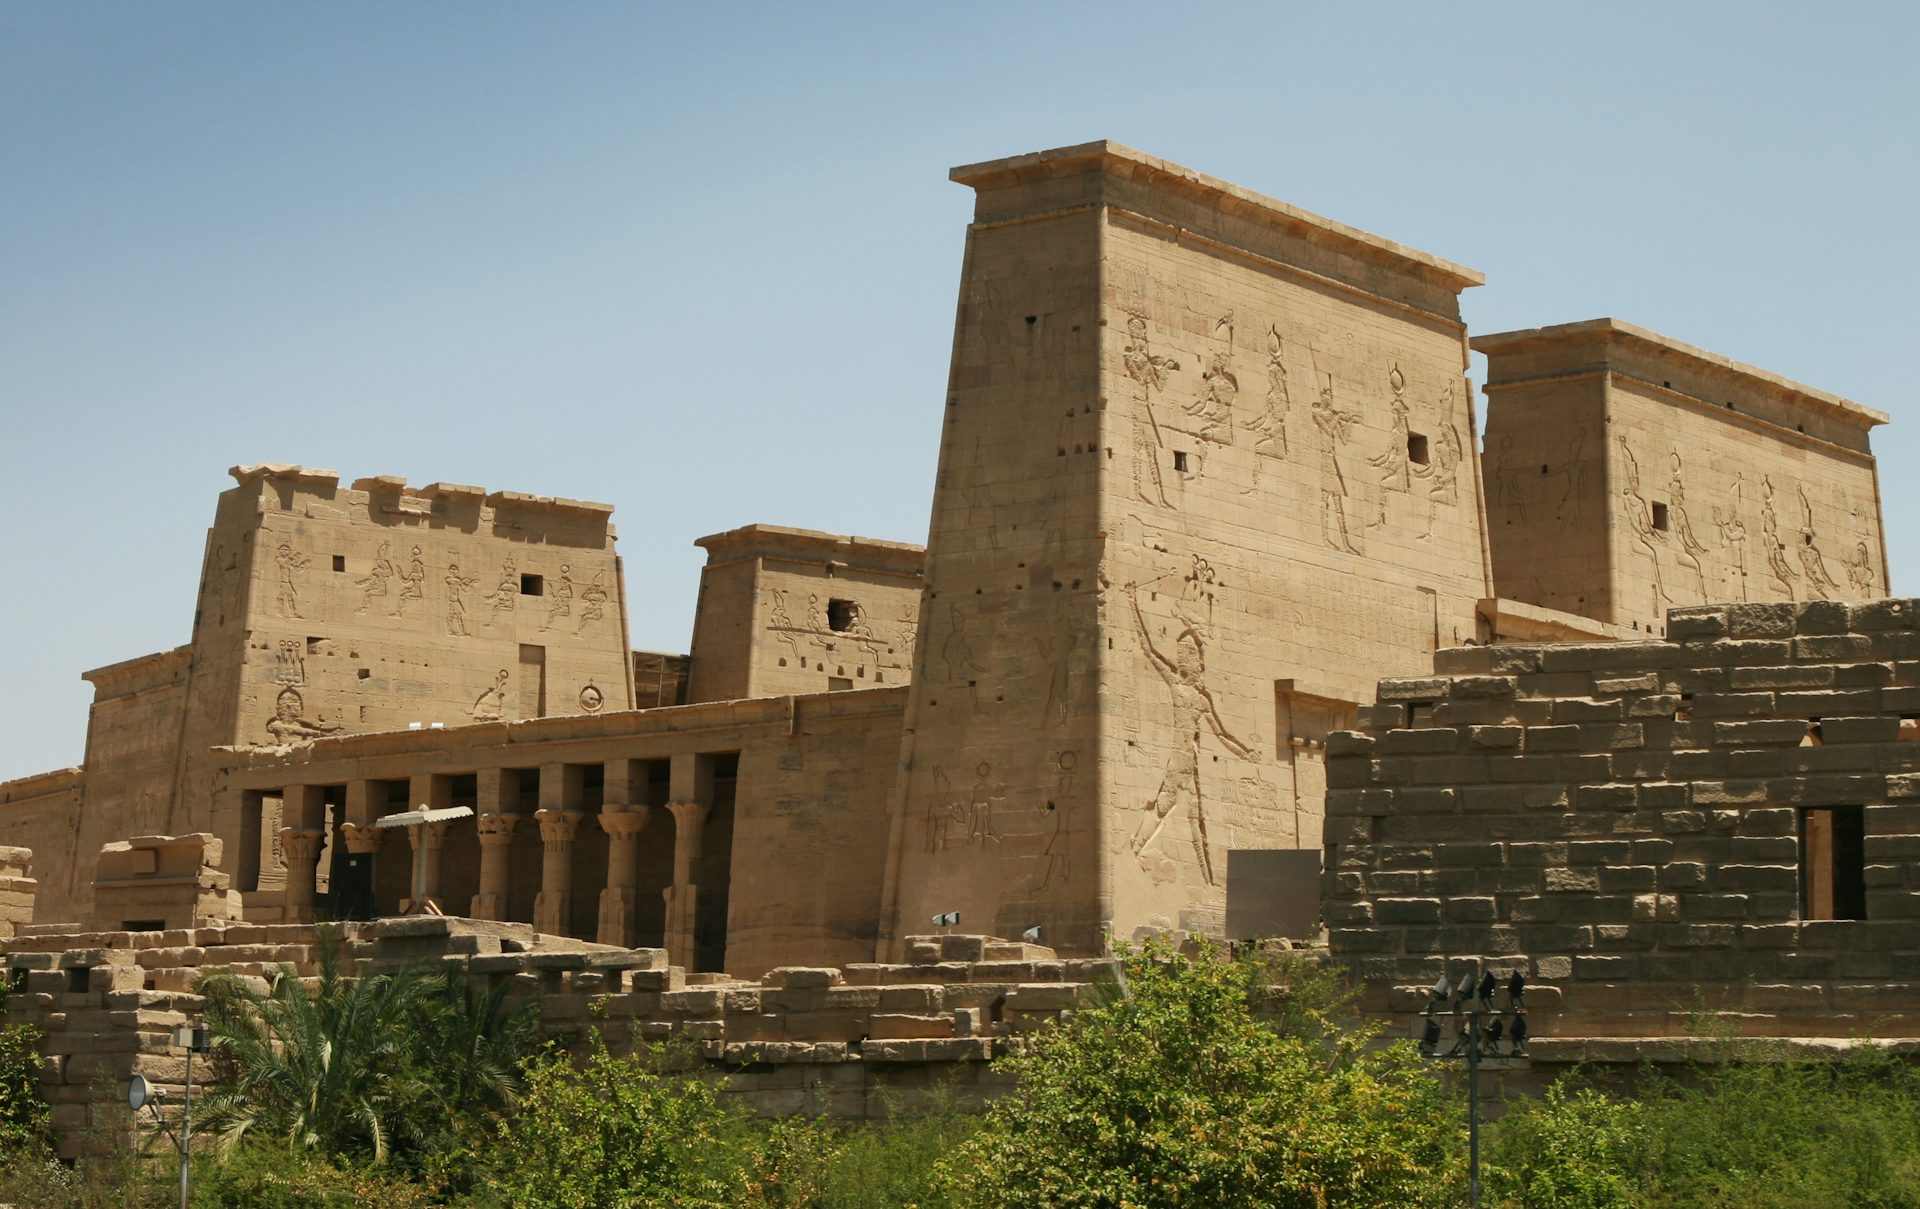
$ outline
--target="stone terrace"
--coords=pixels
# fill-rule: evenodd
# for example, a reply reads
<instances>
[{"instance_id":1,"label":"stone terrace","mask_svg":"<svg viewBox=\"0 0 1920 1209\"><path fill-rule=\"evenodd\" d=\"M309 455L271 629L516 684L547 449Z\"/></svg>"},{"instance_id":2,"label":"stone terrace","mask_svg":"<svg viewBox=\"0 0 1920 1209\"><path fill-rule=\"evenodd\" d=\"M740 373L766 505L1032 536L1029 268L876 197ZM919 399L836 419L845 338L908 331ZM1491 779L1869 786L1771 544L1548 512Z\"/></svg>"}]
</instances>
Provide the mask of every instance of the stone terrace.
<instances>
[{"instance_id":1,"label":"stone terrace","mask_svg":"<svg viewBox=\"0 0 1920 1209\"><path fill-rule=\"evenodd\" d=\"M613 1049L624 1052L636 1039L685 1041L755 1112L824 1114L850 1119L883 1116L936 1086L950 1088L964 1101L987 1099L1010 1085L986 1066L1031 1030L1086 1002L1093 983L1109 965L1102 959L1061 960L1044 947L964 935L909 938L907 963L775 969L756 982L685 973L657 949L619 949L539 934L526 926L435 916L338 925L347 968L388 969L414 964L489 988L508 982L510 1006L538 999L544 1034L577 1043L595 1023ZM28 934L8 941L12 1019L37 1025L46 1035L42 1088L52 1105L62 1155L105 1143L135 1125L124 1101L129 1078L138 1072L163 1089L165 1105L180 1104L185 1055L171 1044L171 1029L197 1018L203 1000L192 991L199 975L219 969L264 983L284 965L303 978L316 973L314 925L235 925L157 932Z\"/></svg>"},{"instance_id":2,"label":"stone terrace","mask_svg":"<svg viewBox=\"0 0 1920 1209\"><path fill-rule=\"evenodd\" d=\"M1920 601L1895 599L1851 606L1830 601L1673 609L1664 642L1466 648L1439 652L1436 677L1384 680L1358 731L1330 737L1324 911L1332 951L1367 980L1374 1012L1417 1010L1436 978L1482 963L1502 974L1520 968L1539 984L1532 994L1536 1058L1593 1056L1649 1054L1641 1039L1684 1037L1699 1005L1727 1013L1747 1036L1920 1038L1920 655Z\"/></svg>"}]
</instances>

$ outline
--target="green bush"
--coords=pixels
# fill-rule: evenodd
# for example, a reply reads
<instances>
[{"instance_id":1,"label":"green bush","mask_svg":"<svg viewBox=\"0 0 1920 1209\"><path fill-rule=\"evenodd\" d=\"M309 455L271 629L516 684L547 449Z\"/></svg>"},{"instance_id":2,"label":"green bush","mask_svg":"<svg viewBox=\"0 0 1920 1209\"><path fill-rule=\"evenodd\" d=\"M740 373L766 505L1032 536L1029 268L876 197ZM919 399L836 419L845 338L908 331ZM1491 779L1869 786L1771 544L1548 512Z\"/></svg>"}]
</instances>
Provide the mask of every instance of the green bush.
<instances>
[{"instance_id":1,"label":"green bush","mask_svg":"<svg viewBox=\"0 0 1920 1209\"><path fill-rule=\"evenodd\" d=\"M1036 1036L1029 1051L1003 1061L1021 1082L988 1112L979 1131L939 1164L943 1180L966 1204L1154 1209L1159 1206L1396 1209L1435 1202L1453 1177L1460 1114L1446 1102L1441 1087L1404 1043L1377 1050L1364 1030L1339 1028L1331 988L1305 968L1295 968L1297 994L1258 1017L1274 968L1253 961L1188 960L1159 947L1122 954L1123 988L1107 1002Z\"/></svg>"},{"instance_id":2,"label":"green bush","mask_svg":"<svg viewBox=\"0 0 1920 1209\"><path fill-rule=\"evenodd\" d=\"M1637 1193L1647 1139L1645 1114L1635 1102L1614 1100L1594 1089L1563 1080L1552 1085L1541 1100L1521 1102L1487 1132L1489 1142L1484 1183L1490 1200L1519 1209L1629 1209L1638 1204Z\"/></svg>"}]
</instances>

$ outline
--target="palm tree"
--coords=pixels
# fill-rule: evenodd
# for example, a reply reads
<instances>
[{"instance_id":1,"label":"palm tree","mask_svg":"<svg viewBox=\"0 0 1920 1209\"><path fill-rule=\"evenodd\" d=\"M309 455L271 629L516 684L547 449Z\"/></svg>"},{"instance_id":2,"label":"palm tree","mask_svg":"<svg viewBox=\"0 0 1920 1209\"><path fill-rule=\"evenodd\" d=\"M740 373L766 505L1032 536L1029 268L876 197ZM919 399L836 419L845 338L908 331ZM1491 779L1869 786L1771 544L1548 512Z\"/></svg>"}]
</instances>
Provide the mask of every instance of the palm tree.
<instances>
[{"instance_id":1,"label":"palm tree","mask_svg":"<svg viewBox=\"0 0 1920 1209\"><path fill-rule=\"evenodd\" d=\"M412 969L349 978L340 971L338 936L324 929L317 936L318 977L307 981L282 964L264 994L240 978L224 972L203 976L197 989L206 998L206 1021L232 1074L206 1098L203 1118L226 1152L252 1132L282 1136L291 1147L341 1154L370 1152L375 1162L385 1162L397 1142L416 1142L434 1132L445 1105L420 1051L446 992L445 979Z\"/></svg>"}]
</instances>

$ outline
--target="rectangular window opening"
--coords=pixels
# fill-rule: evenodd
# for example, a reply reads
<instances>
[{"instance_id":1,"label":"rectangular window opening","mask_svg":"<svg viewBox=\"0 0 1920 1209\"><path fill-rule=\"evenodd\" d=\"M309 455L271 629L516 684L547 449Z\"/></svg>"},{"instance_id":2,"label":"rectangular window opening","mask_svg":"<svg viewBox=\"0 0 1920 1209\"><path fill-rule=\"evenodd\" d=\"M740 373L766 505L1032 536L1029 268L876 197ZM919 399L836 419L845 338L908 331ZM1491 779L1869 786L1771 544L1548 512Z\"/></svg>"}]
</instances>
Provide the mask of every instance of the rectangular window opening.
<instances>
[{"instance_id":1,"label":"rectangular window opening","mask_svg":"<svg viewBox=\"0 0 1920 1209\"><path fill-rule=\"evenodd\" d=\"M544 595L544 585L543 576L536 574L521 574L520 579L520 595L538 597Z\"/></svg>"},{"instance_id":2,"label":"rectangular window opening","mask_svg":"<svg viewBox=\"0 0 1920 1209\"><path fill-rule=\"evenodd\" d=\"M1173 467L1176 472L1186 472L1188 468L1187 455L1184 451L1174 451L1173 456Z\"/></svg>"},{"instance_id":3,"label":"rectangular window opening","mask_svg":"<svg viewBox=\"0 0 1920 1209\"><path fill-rule=\"evenodd\" d=\"M1669 514L1667 504L1655 502L1651 504L1652 518L1652 526L1654 530L1665 532L1669 529Z\"/></svg>"},{"instance_id":4,"label":"rectangular window opening","mask_svg":"<svg viewBox=\"0 0 1920 1209\"><path fill-rule=\"evenodd\" d=\"M829 599L826 612L828 625L833 632L846 632L852 629L859 616L859 608L853 601L842 599Z\"/></svg>"},{"instance_id":5,"label":"rectangular window opening","mask_svg":"<svg viewBox=\"0 0 1920 1209\"><path fill-rule=\"evenodd\" d=\"M828 676L828 691L839 691L850 690L854 687L851 678Z\"/></svg>"},{"instance_id":6,"label":"rectangular window opening","mask_svg":"<svg viewBox=\"0 0 1920 1209\"><path fill-rule=\"evenodd\" d=\"M1807 920L1866 919L1864 828L1865 814L1862 806L1803 808L1799 812L1801 918Z\"/></svg>"},{"instance_id":7,"label":"rectangular window opening","mask_svg":"<svg viewBox=\"0 0 1920 1209\"><path fill-rule=\"evenodd\" d=\"M332 570L337 573L345 572L346 568L346 561L345 556L336 554L332 556Z\"/></svg>"},{"instance_id":8,"label":"rectangular window opening","mask_svg":"<svg viewBox=\"0 0 1920 1209\"><path fill-rule=\"evenodd\" d=\"M1424 434L1416 433L1409 433L1407 440L1408 459L1413 465L1425 466L1429 465L1429 450L1428 439Z\"/></svg>"}]
</instances>

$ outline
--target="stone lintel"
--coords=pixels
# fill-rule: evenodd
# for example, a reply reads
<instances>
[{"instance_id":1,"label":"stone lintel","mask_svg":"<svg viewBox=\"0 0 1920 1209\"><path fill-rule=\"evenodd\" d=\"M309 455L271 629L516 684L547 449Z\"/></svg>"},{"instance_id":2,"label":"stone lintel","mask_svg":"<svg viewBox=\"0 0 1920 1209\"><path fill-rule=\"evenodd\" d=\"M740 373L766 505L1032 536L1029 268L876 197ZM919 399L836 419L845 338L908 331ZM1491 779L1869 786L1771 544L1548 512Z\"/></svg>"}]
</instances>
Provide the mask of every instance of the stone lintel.
<instances>
[{"instance_id":1,"label":"stone lintel","mask_svg":"<svg viewBox=\"0 0 1920 1209\"><path fill-rule=\"evenodd\" d=\"M1253 218L1313 244L1457 291L1485 283L1482 273L1109 140L1100 140L954 167L949 178L983 194L1045 181L1097 175L1126 180L1135 185L1177 194L1225 214ZM999 216L983 208L976 219L989 221ZM1107 197L1107 204L1124 204Z\"/></svg>"},{"instance_id":2,"label":"stone lintel","mask_svg":"<svg viewBox=\"0 0 1920 1209\"><path fill-rule=\"evenodd\" d=\"M1605 317L1557 325L1479 335L1470 340L1471 347L1489 358L1489 390L1585 371L1621 369L1629 365L1665 365L1733 380L1737 387L1747 389L1789 409L1825 415L1864 430L1889 422L1889 415L1853 401L1611 317Z\"/></svg>"},{"instance_id":3,"label":"stone lintel","mask_svg":"<svg viewBox=\"0 0 1920 1209\"><path fill-rule=\"evenodd\" d=\"M694 544L708 552L708 566L713 567L755 558L771 558L826 565L918 580L924 572L925 548L919 545L766 524L753 524L696 539Z\"/></svg>"},{"instance_id":4,"label":"stone lintel","mask_svg":"<svg viewBox=\"0 0 1920 1209\"><path fill-rule=\"evenodd\" d=\"M1496 644L1543 642L1584 642L1614 640L1644 640L1647 636L1644 632L1596 620L1580 615L1506 598L1483 598L1476 603L1476 612L1492 626Z\"/></svg>"},{"instance_id":5,"label":"stone lintel","mask_svg":"<svg viewBox=\"0 0 1920 1209\"><path fill-rule=\"evenodd\" d=\"M271 479L280 479L329 488L337 487L339 482L339 472L335 470L305 467L298 464L262 463L230 467L229 473L238 483L243 484Z\"/></svg>"}]
</instances>

